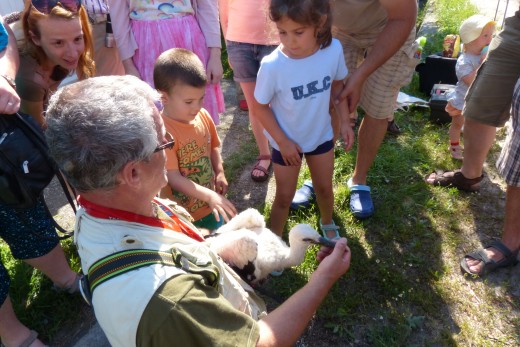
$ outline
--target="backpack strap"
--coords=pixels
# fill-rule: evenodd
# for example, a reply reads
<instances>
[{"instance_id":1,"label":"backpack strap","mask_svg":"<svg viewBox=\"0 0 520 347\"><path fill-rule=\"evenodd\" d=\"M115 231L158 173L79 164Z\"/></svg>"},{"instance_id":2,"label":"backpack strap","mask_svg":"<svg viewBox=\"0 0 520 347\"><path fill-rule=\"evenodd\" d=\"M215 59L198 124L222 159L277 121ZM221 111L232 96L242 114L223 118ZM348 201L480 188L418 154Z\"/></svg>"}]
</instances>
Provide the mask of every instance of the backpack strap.
<instances>
[{"instance_id":1,"label":"backpack strap","mask_svg":"<svg viewBox=\"0 0 520 347\"><path fill-rule=\"evenodd\" d=\"M219 269L209 260L203 260L186 251L181 250L177 247L173 247L166 251L159 251L147 249L135 249L122 251L111 254L100 259L90 266L87 276L83 277L81 285L81 291L85 300L90 304L93 292L99 285L110 279L125 273L142 267L156 264L160 264L170 266L174 266L187 272L201 275L204 279L206 284L216 288L220 277Z\"/></svg>"}]
</instances>

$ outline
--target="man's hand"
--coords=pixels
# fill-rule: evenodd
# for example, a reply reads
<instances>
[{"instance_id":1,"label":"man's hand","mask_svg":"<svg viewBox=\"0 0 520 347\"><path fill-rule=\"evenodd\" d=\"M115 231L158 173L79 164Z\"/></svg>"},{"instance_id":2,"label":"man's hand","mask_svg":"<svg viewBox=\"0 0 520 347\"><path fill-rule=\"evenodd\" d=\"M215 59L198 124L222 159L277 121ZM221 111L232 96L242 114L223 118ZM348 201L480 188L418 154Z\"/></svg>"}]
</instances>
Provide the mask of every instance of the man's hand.
<instances>
[{"instance_id":1,"label":"man's hand","mask_svg":"<svg viewBox=\"0 0 520 347\"><path fill-rule=\"evenodd\" d=\"M313 274L313 276L320 276L320 278L334 282L345 273L347 272L350 266L351 254L349 247L348 248L346 238L341 238L336 241L336 245L334 249L329 248L322 246L317 255L317 259L320 264L317 269Z\"/></svg>"}]
</instances>

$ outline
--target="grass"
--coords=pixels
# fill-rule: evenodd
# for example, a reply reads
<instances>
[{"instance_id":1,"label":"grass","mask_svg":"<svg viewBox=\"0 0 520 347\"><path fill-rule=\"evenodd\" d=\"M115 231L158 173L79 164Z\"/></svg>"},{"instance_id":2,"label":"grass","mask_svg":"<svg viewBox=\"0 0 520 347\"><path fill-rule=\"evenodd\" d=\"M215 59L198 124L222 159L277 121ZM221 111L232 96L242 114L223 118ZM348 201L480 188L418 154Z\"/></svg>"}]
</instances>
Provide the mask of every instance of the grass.
<instances>
[{"instance_id":1,"label":"grass","mask_svg":"<svg viewBox=\"0 0 520 347\"><path fill-rule=\"evenodd\" d=\"M515 278L491 276L484 280L470 281L460 275L458 265L461 255L479 245L482 239L500 235L504 194L500 186L487 182L495 189L476 194L466 194L453 189L431 187L422 183L423 176L435 168L454 169L461 165L449 157L447 127L428 123L428 110L418 108L406 113L397 113L396 118L404 133L398 137L386 137L368 178L372 190L377 214L365 221L357 221L348 211L349 193L345 183L354 169L356 148L347 154L340 148L335 149L335 220L349 241L353 256L350 271L338 281L320 308L312 325L300 344L310 346L512 346L520 344L520 308L518 282L509 282ZM13 260L6 245L0 241L0 256L12 279L10 292L18 317L49 342L62 327L77 324L84 305L78 297L54 293L48 279L22 262ZM448 33L456 33L460 22L476 11L466 0L435 0L436 12L441 30L427 40L426 54L440 50L443 37ZM311 248L301 266L286 271L283 276L269 280L267 287L285 299L304 285L317 265L315 259L316 248ZM226 159L226 176L233 182L256 155L254 145L244 140L237 151ZM299 223L308 223L317 228L317 207L313 206L308 210L291 213L287 228ZM62 242L75 270L79 270L77 255L70 241ZM416 76L404 92L426 98L419 93ZM494 146L487 172L494 177L493 161L500 147ZM260 207L268 218L271 206L269 202ZM302 169L300 183L310 175Z\"/></svg>"}]
</instances>

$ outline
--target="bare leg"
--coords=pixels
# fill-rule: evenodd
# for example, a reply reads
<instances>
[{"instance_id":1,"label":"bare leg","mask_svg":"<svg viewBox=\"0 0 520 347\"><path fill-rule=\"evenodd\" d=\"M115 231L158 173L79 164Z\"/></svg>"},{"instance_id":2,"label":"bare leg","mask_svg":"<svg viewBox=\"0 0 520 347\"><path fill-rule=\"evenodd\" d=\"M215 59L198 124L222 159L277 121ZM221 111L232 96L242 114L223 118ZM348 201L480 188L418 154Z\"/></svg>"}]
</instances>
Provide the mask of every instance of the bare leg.
<instances>
[{"instance_id":1,"label":"bare leg","mask_svg":"<svg viewBox=\"0 0 520 347\"><path fill-rule=\"evenodd\" d=\"M0 337L2 338L2 342L6 347L15 346L19 346L30 336L30 330L18 320L13 309L9 295L0 307ZM45 345L41 341L37 339L29 346L36 347L40 347Z\"/></svg>"},{"instance_id":2,"label":"bare leg","mask_svg":"<svg viewBox=\"0 0 520 347\"><path fill-rule=\"evenodd\" d=\"M352 179L352 183L366 185L367 174L378 152L380 146L386 134L388 123L388 119L377 119L373 118L368 115L365 115L360 126L358 133L358 146L355 170Z\"/></svg>"},{"instance_id":3,"label":"bare leg","mask_svg":"<svg viewBox=\"0 0 520 347\"><path fill-rule=\"evenodd\" d=\"M260 122L254 115L253 108L249 107L249 117L251 126L256 142L260 155L270 155L270 152L267 137L263 134L264 128ZM254 91L256 82L241 82L240 85L242 89L248 105L253 105ZM261 160L259 165L267 169L270 164L270 160ZM252 175L255 176L260 176L265 174L261 171L257 170L253 170Z\"/></svg>"},{"instance_id":4,"label":"bare leg","mask_svg":"<svg viewBox=\"0 0 520 347\"><path fill-rule=\"evenodd\" d=\"M300 166L284 166L274 163L274 171L276 183L276 191L274 200L271 211L270 222L271 230L279 236L282 236L285 224L288 216L290 205L295 194Z\"/></svg>"},{"instance_id":5,"label":"bare leg","mask_svg":"<svg viewBox=\"0 0 520 347\"><path fill-rule=\"evenodd\" d=\"M520 187L508 186L507 189L504 228L502 239L503 244L513 252L520 250L520 214L517 212L520 211ZM468 258L466 261L472 273L480 273L483 263L477 260ZM485 250L489 258L499 262L503 258L503 254L499 251L493 248L489 248Z\"/></svg>"},{"instance_id":6,"label":"bare leg","mask_svg":"<svg viewBox=\"0 0 520 347\"><path fill-rule=\"evenodd\" d=\"M47 254L38 258L26 259L25 262L37 269L41 271L54 282L55 285L61 288L69 288L74 285L77 275L74 271L71 270L60 245L59 244Z\"/></svg>"},{"instance_id":7,"label":"bare leg","mask_svg":"<svg viewBox=\"0 0 520 347\"><path fill-rule=\"evenodd\" d=\"M460 142L460 135L462 128L464 124L464 118L461 114L457 116L452 116L452 121L449 130L449 137L450 143L453 143Z\"/></svg>"},{"instance_id":8,"label":"bare leg","mask_svg":"<svg viewBox=\"0 0 520 347\"><path fill-rule=\"evenodd\" d=\"M334 200L332 180L334 165L334 150L330 150L329 152L323 154L306 156L306 161L309 167L313 184L313 187L316 193L316 199L320 211L321 223L325 225L332 223L332 219Z\"/></svg>"},{"instance_id":9,"label":"bare leg","mask_svg":"<svg viewBox=\"0 0 520 347\"><path fill-rule=\"evenodd\" d=\"M495 140L496 128L470 119L466 119L464 127L465 127L464 132L464 157L461 171L464 176L469 179L479 177L482 175L483 167L485 161L488 153Z\"/></svg>"}]
</instances>

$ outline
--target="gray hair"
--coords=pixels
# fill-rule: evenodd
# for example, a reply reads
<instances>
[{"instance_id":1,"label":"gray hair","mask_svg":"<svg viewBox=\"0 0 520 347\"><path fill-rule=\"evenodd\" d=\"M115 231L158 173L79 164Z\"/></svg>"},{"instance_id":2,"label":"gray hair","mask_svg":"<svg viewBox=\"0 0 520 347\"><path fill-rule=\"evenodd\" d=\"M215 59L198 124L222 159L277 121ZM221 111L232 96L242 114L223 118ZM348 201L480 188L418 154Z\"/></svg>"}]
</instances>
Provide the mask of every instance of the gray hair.
<instances>
[{"instance_id":1,"label":"gray hair","mask_svg":"<svg viewBox=\"0 0 520 347\"><path fill-rule=\"evenodd\" d=\"M62 88L51 97L46 114L47 129L45 133L51 157L55 160L71 185L81 192L102 189L108 190L116 186L116 175L127 163L134 161L149 160L159 142L153 116L159 117L155 104L159 99L159 94L146 83L133 76L107 76L87 79Z\"/></svg>"}]
</instances>

